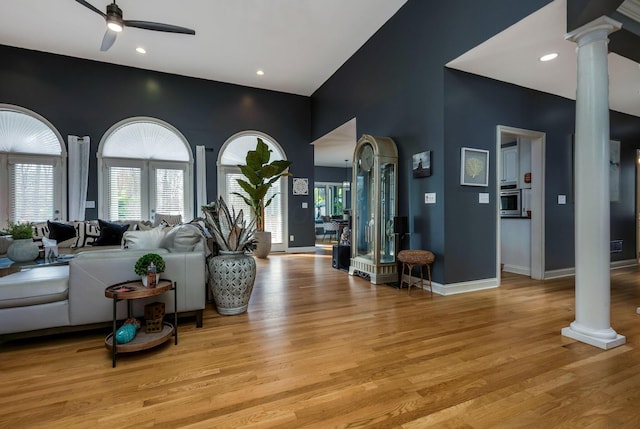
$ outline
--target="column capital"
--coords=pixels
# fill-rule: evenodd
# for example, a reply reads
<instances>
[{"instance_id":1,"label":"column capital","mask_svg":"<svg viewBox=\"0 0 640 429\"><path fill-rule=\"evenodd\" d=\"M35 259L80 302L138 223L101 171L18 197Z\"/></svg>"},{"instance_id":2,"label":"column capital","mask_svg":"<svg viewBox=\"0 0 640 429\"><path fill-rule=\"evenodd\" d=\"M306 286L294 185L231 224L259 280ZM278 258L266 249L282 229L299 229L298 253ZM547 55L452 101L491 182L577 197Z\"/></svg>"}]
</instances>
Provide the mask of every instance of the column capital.
<instances>
[{"instance_id":1,"label":"column capital","mask_svg":"<svg viewBox=\"0 0 640 429\"><path fill-rule=\"evenodd\" d=\"M605 39L607 35L619 30L622 28L622 23L606 16L602 16L580 27L565 35L565 39L581 45L585 43L585 36L592 35L594 40L601 39ZM586 41L588 43L593 38L589 37Z\"/></svg>"}]
</instances>

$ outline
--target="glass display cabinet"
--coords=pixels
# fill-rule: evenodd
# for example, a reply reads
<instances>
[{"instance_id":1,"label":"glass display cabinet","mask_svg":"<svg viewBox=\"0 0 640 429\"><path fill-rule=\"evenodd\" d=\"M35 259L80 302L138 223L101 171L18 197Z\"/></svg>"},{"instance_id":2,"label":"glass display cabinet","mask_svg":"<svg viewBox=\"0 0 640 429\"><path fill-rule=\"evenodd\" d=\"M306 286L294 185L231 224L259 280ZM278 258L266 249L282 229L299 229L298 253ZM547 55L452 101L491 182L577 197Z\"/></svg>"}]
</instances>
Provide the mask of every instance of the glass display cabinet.
<instances>
[{"instance_id":1,"label":"glass display cabinet","mask_svg":"<svg viewBox=\"0 0 640 429\"><path fill-rule=\"evenodd\" d=\"M397 213L397 173L398 155L395 143L391 138L363 135L359 140L354 151L352 191L352 247L349 274L367 275L373 284L377 284L397 281L396 244L393 224L393 220Z\"/></svg>"}]
</instances>

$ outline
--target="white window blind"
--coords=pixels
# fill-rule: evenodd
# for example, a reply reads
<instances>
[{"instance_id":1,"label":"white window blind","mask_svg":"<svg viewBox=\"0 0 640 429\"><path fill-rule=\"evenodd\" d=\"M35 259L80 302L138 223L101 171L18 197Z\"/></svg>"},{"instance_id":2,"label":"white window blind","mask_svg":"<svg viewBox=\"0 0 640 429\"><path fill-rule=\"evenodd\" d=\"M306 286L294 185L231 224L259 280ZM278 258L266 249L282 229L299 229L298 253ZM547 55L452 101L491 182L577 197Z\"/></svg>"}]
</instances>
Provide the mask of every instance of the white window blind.
<instances>
[{"instance_id":1,"label":"white window blind","mask_svg":"<svg viewBox=\"0 0 640 429\"><path fill-rule=\"evenodd\" d=\"M114 166L108 168L107 190L109 205L109 220L129 220L142 219L141 180L142 173L141 168L133 167L120 167Z\"/></svg>"},{"instance_id":2,"label":"white window blind","mask_svg":"<svg viewBox=\"0 0 640 429\"><path fill-rule=\"evenodd\" d=\"M23 163L10 164L10 178L11 220L15 222L40 222L56 218L54 215L55 196L54 181L54 166L50 165Z\"/></svg>"},{"instance_id":3,"label":"white window blind","mask_svg":"<svg viewBox=\"0 0 640 429\"><path fill-rule=\"evenodd\" d=\"M184 180L184 171L180 169L170 169L158 168L156 171L156 212L159 213L175 215L180 214L185 220L184 206L184 191L185 187Z\"/></svg>"}]
</instances>

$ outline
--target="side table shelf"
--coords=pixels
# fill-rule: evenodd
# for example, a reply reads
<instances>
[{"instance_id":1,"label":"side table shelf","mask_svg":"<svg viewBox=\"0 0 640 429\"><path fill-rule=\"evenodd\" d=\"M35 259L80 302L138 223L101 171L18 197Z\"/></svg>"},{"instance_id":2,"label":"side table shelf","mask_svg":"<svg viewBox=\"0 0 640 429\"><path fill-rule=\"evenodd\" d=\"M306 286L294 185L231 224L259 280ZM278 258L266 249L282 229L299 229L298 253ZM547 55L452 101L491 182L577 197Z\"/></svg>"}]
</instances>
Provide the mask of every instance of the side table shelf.
<instances>
[{"instance_id":1,"label":"side table shelf","mask_svg":"<svg viewBox=\"0 0 640 429\"><path fill-rule=\"evenodd\" d=\"M105 289L105 296L113 300L113 327L112 332L105 339L105 347L112 352L112 366L116 368L116 361L118 353L125 353L141 351L160 345L167 341L173 336L175 340L175 345L178 345L177 312L177 288L175 283L167 279L160 279L156 288L148 288L142 285L142 281L129 281L116 284L110 286ZM117 302L122 300L127 301L127 313L129 318L133 317L132 306L132 300L160 295L172 290L174 291L174 323L163 322L163 327L162 331L149 333L139 330L133 340L127 343L119 344L114 340L117 329Z\"/></svg>"}]
</instances>

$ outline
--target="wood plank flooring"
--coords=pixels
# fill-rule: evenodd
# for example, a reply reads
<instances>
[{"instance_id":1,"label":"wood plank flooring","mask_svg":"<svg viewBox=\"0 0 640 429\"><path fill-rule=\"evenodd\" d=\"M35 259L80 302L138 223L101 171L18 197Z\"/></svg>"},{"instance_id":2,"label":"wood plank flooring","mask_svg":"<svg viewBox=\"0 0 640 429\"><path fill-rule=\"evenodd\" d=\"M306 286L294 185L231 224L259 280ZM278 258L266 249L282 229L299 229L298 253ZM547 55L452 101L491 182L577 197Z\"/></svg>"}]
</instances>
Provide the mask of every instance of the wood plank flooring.
<instances>
[{"instance_id":1,"label":"wood plank flooring","mask_svg":"<svg viewBox=\"0 0 640 429\"><path fill-rule=\"evenodd\" d=\"M412 290L412 295L332 269L330 255L272 255L266 260L258 260L258 277L247 315L220 316L210 307L206 309L203 328L197 330L190 319L180 323L179 346L168 343L155 349L121 357L115 370L104 344L104 330L0 343L0 428L357 428L640 428L640 316L635 312L640 303L640 272L637 267L612 271L612 328L627 337L626 345L606 351L560 336L560 330L574 320L573 277L542 282L506 273L500 289L444 297Z\"/></svg>"}]
</instances>

